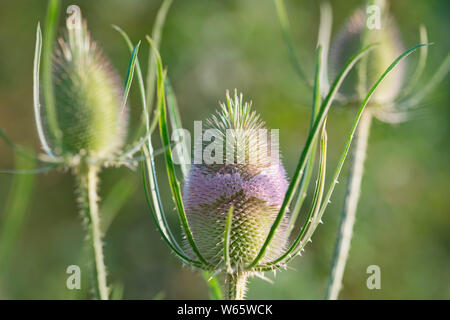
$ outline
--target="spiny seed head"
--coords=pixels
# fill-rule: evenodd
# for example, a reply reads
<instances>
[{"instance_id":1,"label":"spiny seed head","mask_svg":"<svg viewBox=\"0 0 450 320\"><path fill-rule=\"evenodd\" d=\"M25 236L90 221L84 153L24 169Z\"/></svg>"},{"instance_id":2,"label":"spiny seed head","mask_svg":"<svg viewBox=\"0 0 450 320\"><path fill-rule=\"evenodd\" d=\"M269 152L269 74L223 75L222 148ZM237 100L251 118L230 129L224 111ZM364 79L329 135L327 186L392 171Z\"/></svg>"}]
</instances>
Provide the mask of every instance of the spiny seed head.
<instances>
[{"instance_id":1,"label":"spiny seed head","mask_svg":"<svg viewBox=\"0 0 450 320\"><path fill-rule=\"evenodd\" d=\"M60 148L57 152L64 156L73 156L85 154L98 160L110 157L123 145L127 123L127 114L121 114L122 96L118 77L96 43L91 40L86 21L82 20L80 8L76 6L71 6L66 10L69 14L67 21L67 33L65 39L60 38L58 41L59 45L55 52L53 59L53 82L55 97L55 107L61 138L59 143L55 140L56 133L48 129L52 145Z\"/></svg>"},{"instance_id":2,"label":"spiny seed head","mask_svg":"<svg viewBox=\"0 0 450 320\"><path fill-rule=\"evenodd\" d=\"M383 1L375 1L381 12L379 30L377 25L368 26L375 17L371 17L362 10L357 10L349 19L343 28L332 43L330 53L330 67L332 75L336 75L348 59L358 50L370 44L377 44L378 46L363 58L355 70L350 73L342 88L342 92L345 96L350 97L355 96L358 86L362 86L364 94L374 85L376 81L393 61L403 52L403 47L398 29L393 18L389 13ZM405 66L404 62L400 62L397 66L395 71L390 73L381 83L372 97L372 101L381 104L392 102L396 98L400 91L404 80L405 72ZM362 83L361 76L366 78L366 84Z\"/></svg>"},{"instance_id":3,"label":"spiny seed head","mask_svg":"<svg viewBox=\"0 0 450 320\"><path fill-rule=\"evenodd\" d=\"M285 171L277 154L275 158L271 152L274 144L265 137L258 137L258 132L265 132L264 123L255 112L251 110L251 105L242 101L242 94L231 99L227 91L227 104L221 104L221 109L207 121L206 133L209 128L218 131L214 141L223 146L223 163L206 164L206 163L192 165L183 190L185 207L189 223L201 254L218 269L225 268L224 261L224 232L229 209L233 206L229 251L231 268L235 271L241 270L255 258L262 246L276 218L284 198L288 184ZM285 247L288 235L287 220L284 219L278 229L261 262L267 262L279 256ZM245 162L239 161L236 150L244 150ZM234 149L235 153L226 152ZM204 148L209 144L202 143Z\"/></svg>"}]
</instances>

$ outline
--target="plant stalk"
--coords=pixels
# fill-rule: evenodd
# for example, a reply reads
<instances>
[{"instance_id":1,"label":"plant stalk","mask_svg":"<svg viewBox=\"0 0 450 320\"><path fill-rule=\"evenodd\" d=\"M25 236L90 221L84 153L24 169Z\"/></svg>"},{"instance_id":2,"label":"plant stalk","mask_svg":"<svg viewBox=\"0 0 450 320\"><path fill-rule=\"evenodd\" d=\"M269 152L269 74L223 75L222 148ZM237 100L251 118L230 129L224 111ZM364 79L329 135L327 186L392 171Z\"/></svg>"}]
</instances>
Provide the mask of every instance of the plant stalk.
<instances>
[{"instance_id":1,"label":"plant stalk","mask_svg":"<svg viewBox=\"0 0 450 320\"><path fill-rule=\"evenodd\" d=\"M331 272L327 288L326 299L331 300L337 300L342 286L342 281L350 249L352 235L354 226L357 207L360 195L361 185L368 142L372 117L370 110L366 109L362 115L355 135L355 144L351 155L350 166L346 191L342 215L333 258Z\"/></svg>"},{"instance_id":2,"label":"plant stalk","mask_svg":"<svg viewBox=\"0 0 450 320\"><path fill-rule=\"evenodd\" d=\"M245 298L246 289L247 281L247 275L243 273L239 273L231 274L227 273L225 283L225 296L227 300L244 300Z\"/></svg>"},{"instance_id":3,"label":"plant stalk","mask_svg":"<svg viewBox=\"0 0 450 320\"><path fill-rule=\"evenodd\" d=\"M80 198L79 199L82 212L87 222L88 241L92 248L94 264L94 275L96 298L103 300L108 300L109 296L107 282L106 268L104 262L102 235L100 223L99 208L98 203L99 199L97 191L98 181L98 175L100 170L97 166L89 165L82 165L77 175L78 177L78 186L80 194Z\"/></svg>"}]
</instances>

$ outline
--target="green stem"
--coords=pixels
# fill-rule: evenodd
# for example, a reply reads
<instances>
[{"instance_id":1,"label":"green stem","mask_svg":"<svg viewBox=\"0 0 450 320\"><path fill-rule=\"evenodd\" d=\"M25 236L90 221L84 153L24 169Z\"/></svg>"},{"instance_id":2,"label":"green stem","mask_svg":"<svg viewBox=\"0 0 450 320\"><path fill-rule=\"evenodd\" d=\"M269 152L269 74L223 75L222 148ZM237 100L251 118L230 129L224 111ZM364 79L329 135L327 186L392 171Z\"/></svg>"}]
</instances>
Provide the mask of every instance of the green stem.
<instances>
[{"instance_id":1,"label":"green stem","mask_svg":"<svg viewBox=\"0 0 450 320\"><path fill-rule=\"evenodd\" d=\"M231 274L227 273L225 283L226 299L229 300L244 300L245 298L246 287L247 281L247 275L243 273L239 273Z\"/></svg>"},{"instance_id":2,"label":"green stem","mask_svg":"<svg viewBox=\"0 0 450 320\"><path fill-rule=\"evenodd\" d=\"M341 289L344 272L350 248L358 201L359 199L364 166L372 116L368 109L362 115L355 136L355 146L352 152L349 175L340 226L333 258L332 267L327 289L326 298L329 300L337 300Z\"/></svg>"},{"instance_id":3,"label":"green stem","mask_svg":"<svg viewBox=\"0 0 450 320\"><path fill-rule=\"evenodd\" d=\"M94 268L94 275L96 286L96 298L103 300L108 300L109 296L108 291L106 269L104 262L103 247L98 203L99 199L97 192L98 180L98 175L100 170L97 166L89 165L82 165L77 173L78 181L78 186L80 194L79 200L82 212L87 222L87 226L88 238L92 247L92 251L95 265Z\"/></svg>"}]
</instances>

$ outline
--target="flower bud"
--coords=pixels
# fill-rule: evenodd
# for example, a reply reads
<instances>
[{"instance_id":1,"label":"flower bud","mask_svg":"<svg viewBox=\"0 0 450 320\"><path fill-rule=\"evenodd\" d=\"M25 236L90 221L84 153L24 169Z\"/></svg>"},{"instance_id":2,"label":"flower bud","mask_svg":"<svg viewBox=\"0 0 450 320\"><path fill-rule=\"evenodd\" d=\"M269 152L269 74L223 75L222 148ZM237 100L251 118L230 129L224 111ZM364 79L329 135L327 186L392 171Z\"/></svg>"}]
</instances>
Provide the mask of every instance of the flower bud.
<instances>
[{"instance_id":1,"label":"flower bud","mask_svg":"<svg viewBox=\"0 0 450 320\"><path fill-rule=\"evenodd\" d=\"M69 14L67 21L67 34L65 39L58 39L59 45L53 57L53 82L55 97L55 109L61 138L59 142L50 140L51 144L60 148L57 152L65 156L84 154L96 159L102 159L110 157L123 145L127 121L127 115L121 113L122 97L121 88L118 77L96 43L91 40L87 27L86 21L82 21L80 9L76 6L71 6L66 10ZM55 139L56 134L48 128L50 139Z\"/></svg>"},{"instance_id":2,"label":"flower bud","mask_svg":"<svg viewBox=\"0 0 450 320\"><path fill-rule=\"evenodd\" d=\"M201 164L193 164L187 177L183 192L184 204L191 229L200 252L207 260L219 269L224 267L224 233L227 216L231 206L233 207L229 252L230 252L230 264L234 271L239 271L256 257L267 237L281 207L288 184L285 172L278 155L273 156L276 141L267 141L269 136L263 122L256 113L251 111L251 104L242 104L242 95L236 95L232 101L227 92L227 104L221 104L221 110L207 121L206 131L213 129L216 133L214 143L220 144L224 155L219 163L209 163L205 158ZM285 217L261 261L263 263L279 256L286 245L288 234L286 217ZM203 142L203 149L207 151L208 145ZM239 157L239 150L243 156Z\"/></svg>"}]
</instances>

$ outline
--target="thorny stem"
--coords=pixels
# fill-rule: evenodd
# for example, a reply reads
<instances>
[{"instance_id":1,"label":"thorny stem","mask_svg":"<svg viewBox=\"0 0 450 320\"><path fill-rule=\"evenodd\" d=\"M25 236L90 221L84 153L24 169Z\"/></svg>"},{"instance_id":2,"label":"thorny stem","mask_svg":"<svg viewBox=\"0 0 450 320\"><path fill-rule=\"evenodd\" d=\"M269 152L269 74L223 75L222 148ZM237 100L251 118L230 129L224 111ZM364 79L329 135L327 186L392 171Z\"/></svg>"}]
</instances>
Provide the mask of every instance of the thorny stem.
<instances>
[{"instance_id":1,"label":"thorny stem","mask_svg":"<svg viewBox=\"0 0 450 320\"><path fill-rule=\"evenodd\" d=\"M362 115L355 136L355 146L352 152L350 163L349 175L344 203L336 245L333 258L331 272L327 288L326 299L331 300L337 300L341 289L344 272L350 248L358 201L360 195L361 183L363 174L371 122L373 116L367 108Z\"/></svg>"},{"instance_id":2,"label":"thorny stem","mask_svg":"<svg viewBox=\"0 0 450 320\"><path fill-rule=\"evenodd\" d=\"M86 229L88 233L88 240L91 244L94 261L94 280L96 284L95 292L98 299L104 300L108 300L109 295L108 293L106 269L104 262L103 247L98 203L99 199L97 192L99 167L91 165L81 165L77 172L78 187L80 195L79 200L82 212L86 220Z\"/></svg>"},{"instance_id":3,"label":"thorny stem","mask_svg":"<svg viewBox=\"0 0 450 320\"><path fill-rule=\"evenodd\" d=\"M244 300L246 291L247 279L247 275L243 273L235 273L233 274L227 273L225 283L225 298L228 300Z\"/></svg>"}]
</instances>

